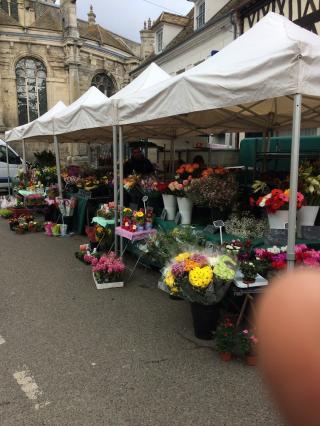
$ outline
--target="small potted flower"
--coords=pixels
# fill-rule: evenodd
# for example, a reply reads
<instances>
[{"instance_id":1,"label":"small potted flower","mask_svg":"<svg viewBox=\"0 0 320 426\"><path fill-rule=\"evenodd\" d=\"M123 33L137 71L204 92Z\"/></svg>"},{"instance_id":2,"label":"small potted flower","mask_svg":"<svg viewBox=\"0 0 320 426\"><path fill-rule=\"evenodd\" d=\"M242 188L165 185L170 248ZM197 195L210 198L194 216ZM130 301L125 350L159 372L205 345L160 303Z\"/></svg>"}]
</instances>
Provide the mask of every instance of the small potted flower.
<instances>
[{"instance_id":1,"label":"small potted flower","mask_svg":"<svg viewBox=\"0 0 320 426\"><path fill-rule=\"evenodd\" d=\"M54 224L52 227L52 235L55 236L60 236L60 224Z\"/></svg>"},{"instance_id":2,"label":"small potted flower","mask_svg":"<svg viewBox=\"0 0 320 426\"><path fill-rule=\"evenodd\" d=\"M132 219L133 213L132 209L128 208L124 208L122 214L122 227L123 229L130 230L131 225L132 223Z\"/></svg>"},{"instance_id":3,"label":"small potted flower","mask_svg":"<svg viewBox=\"0 0 320 426\"><path fill-rule=\"evenodd\" d=\"M142 231L144 230L145 218L145 213L141 210L134 213L134 217L137 225L137 231Z\"/></svg>"},{"instance_id":4,"label":"small potted flower","mask_svg":"<svg viewBox=\"0 0 320 426\"><path fill-rule=\"evenodd\" d=\"M232 353L234 349L235 343L235 326L232 320L227 316L218 326L216 332L216 347L219 353L220 359L225 362L231 361L232 357Z\"/></svg>"},{"instance_id":5,"label":"small potted flower","mask_svg":"<svg viewBox=\"0 0 320 426\"><path fill-rule=\"evenodd\" d=\"M243 280L242 278L243 283L247 284L251 284L255 282L257 275L257 268L254 262L250 261L244 261L240 263L240 270L243 275Z\"/></svg>"},{"instance_id":6,"label":"small potted flower","mask_svg":"<svg viewBox=\"0 0 320 426\"><path fill-rule=\"evenodd\" d=\"M254 366L256 365L257 361L256 349L258 342L258 340L256 336L252 330L244 329L238 332L237 338L239 343L239 347L242 355L245 359L247 365Z\"/></svg>"},{"instance_id":7,"label":"small potted flower","mask_svg":"<svg viewBox=\"0 0 320 426\"><path fill-rule=\"evenodd\" d=\"M9 221L9 226L11 231L15 231L16 228L19 224L19 222L17 218L11 218Z\"/></svg>"}]
</instances>

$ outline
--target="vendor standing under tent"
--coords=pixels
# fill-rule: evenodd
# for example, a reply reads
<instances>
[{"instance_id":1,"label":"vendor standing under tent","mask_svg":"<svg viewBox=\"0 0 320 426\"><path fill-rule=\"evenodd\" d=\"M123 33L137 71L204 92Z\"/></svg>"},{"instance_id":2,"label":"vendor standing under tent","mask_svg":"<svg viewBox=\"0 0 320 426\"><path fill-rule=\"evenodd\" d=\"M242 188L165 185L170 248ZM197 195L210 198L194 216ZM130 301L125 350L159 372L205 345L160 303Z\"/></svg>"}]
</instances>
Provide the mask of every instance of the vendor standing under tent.
<instances>
[{"instance_id":1,"label":"vendor standing under tent","mask_svg":"<svg viewBox=\"0 0 320 426\"><path fill-rule=\"evenodd\" d=\"M154 173L155 169L151 162L144 156L140 148L134 148L132 151L132 155L130 159L124 163L124 177L126 177L133 174L134 173L138 175L145 175L149 174Z\"/></svg>"}]
</instances>

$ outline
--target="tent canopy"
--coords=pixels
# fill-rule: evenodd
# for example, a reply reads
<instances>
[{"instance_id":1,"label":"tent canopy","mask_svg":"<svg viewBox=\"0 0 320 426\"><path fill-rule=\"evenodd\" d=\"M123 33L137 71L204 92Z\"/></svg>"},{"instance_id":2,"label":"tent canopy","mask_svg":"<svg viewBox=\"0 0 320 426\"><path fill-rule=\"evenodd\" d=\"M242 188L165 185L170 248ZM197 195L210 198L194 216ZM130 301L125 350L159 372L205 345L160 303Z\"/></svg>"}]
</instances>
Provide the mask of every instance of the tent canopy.
<instances>
[{"instance_id":1,"label":"tent canopy","mask_svg":"<svg viewBox=\"0 0 320 426\"><path fill-rule=\"evenodd\" d=\"M56 121L60 118L66 116L71 120L74 116L78 114L79 120L82 120L82 107L90 106L94 106L103 102L107 101L108 99L102 92L92 85L87 91L74 102L70 105L58 113L54 115L49 116L41 122L41 127L37 126L30 126L24 133L24 139L31 138L37 136L51 136L56 134ZM68 132L68 126L66 121L65 126L65 131Z\"/></svg>"},{"instance_id":2,"label":"tent canopy","mask_svg":"<svg viewBox=\"0 0 320 426\"><path fill-rule=\"evenodd\" d=\"M81 103L70 112L68 108L62 115L55 117L55 132L59 137L60 142L65 140L69 142L73 137L76 143L83 137L90 138L99 138L112 139L112 130L111 128L114 123L115 111L117 107L117 103L121 100L125 101L129 97L137 96L140 92L145 90L157 83L169 80L170 76L153 62L148 68L129 84L122 89L110 98L105 98L96 99L92 102ZM107 116L102 112L106 110Z\"/></svg>"},{"instance_id":3,"label":"tent canopy","mask_svg":"<svg viewBox=\"0 0 320 426\"><path fill-rule=\"evenodd\" d=\"M124 101L120 99L118 103L116 122L121 125L128 125L124 133L128 136L133 129L130 125L139 126L141 131L156 128L174 129L177 137L195 129L206 132L265 131L271 129L290 128L292 123L293 97L295 93L303 94L302 121L304 127L320 127L319 109L320 83L320 37L296 25L284 17L271 12L252 28L215 55L199 65L179 75L152 87Z\"/></svg>"},{"instance_id":4,"label":"tent canopy","mask_svg":"<svg viewBox=\"0 0 320 426\"><path fill-rule=\"evenodd\" d=\"M24 139L26 133L28 132L33 136L37 136L42 134L44 128L48 122L52 123L52 119L58 114L65 110L67 108L65 104L61 101L60 101L48 111L44 114L35 120L31 122L21 126L15 128L9 131L5 132L5 138L7 142L17 141ZM51 132L52 135L52 129Z\"/></svg>"}]
</instances>

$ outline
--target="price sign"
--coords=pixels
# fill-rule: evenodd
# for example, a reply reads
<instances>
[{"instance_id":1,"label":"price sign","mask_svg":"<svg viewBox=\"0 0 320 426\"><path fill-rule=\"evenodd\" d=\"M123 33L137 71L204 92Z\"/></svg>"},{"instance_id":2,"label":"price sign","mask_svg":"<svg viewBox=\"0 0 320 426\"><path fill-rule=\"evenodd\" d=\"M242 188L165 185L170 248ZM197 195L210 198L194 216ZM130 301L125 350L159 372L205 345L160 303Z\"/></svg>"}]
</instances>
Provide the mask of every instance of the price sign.
<instances>
[{"instance_id":1,"label":"price sign","mask_svg":"<svg viewBox=\"0 0 320 426\"><path fill-rule=\"evenodd\" d=\"M220 242L222 246L223 244L223 236L222 229L225 225L223 221L221 220L216 220L218 221L214 221L213 224L215 228L219 228L220 232Z\"/></svg>"}]
</instances>

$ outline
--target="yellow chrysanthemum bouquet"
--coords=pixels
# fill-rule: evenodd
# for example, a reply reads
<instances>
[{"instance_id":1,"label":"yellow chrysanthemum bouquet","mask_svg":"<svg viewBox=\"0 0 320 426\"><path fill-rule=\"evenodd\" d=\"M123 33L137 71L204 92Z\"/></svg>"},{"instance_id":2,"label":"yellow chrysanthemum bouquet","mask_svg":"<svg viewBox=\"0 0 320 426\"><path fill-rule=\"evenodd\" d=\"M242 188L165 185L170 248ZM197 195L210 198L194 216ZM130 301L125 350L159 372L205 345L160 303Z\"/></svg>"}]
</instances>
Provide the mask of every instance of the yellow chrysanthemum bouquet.
<instances>
[{"instance_id":1,"label":"yellow chrysanthemum bouquet","mask_svg":"<svg viewBox=\"0 0 320 426\"><path fill-rule=\"evenodd\" d=\"M233 258L224 254L209 254L193 251L179 253L163 271L163 279L169 291L172 295L178 295L191 302L195 302L208 305L220 302L224 296L228 289L230 284L234 278L237 264Z\"/></svg>"}]
</instances>

